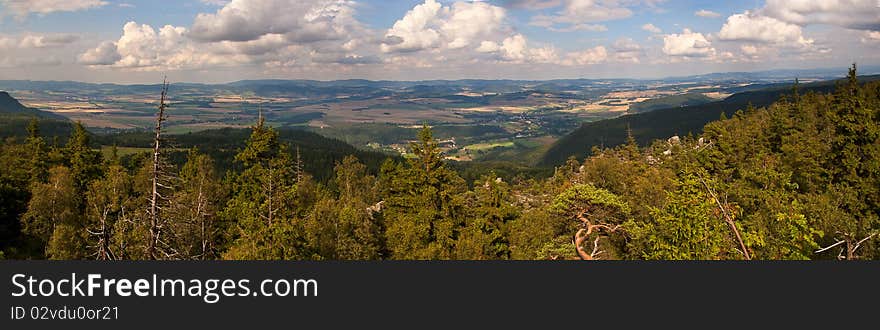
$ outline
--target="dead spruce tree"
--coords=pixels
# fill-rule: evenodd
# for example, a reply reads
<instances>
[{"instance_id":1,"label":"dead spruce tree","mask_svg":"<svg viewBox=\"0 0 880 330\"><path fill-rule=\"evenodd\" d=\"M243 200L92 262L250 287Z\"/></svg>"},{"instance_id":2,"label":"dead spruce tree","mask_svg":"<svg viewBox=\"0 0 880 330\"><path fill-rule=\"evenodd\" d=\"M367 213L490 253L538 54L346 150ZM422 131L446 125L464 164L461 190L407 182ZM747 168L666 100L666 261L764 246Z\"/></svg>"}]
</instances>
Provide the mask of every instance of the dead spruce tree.
<instances>
[{"instance_id":1,"label":"dead spruce tree","mask_svg":"<svg viewBox=\"0 0 880 330\"><path fill-rule=\"evenodd\" d=\"M152 260L174 258L177 254L173 247L163 238L166 222L162 216L164 205L168 203L172 186L167 183L174 179L172 172L168 170L169 165L165 163L162 153L162 134L163 124L166 120L167 98L169 84L166 78L163 82L156 120L155 133L152 156L152 161L149 174L151 187L148 212L149 228L145 258Z\"/></svg>"}]
</instances>

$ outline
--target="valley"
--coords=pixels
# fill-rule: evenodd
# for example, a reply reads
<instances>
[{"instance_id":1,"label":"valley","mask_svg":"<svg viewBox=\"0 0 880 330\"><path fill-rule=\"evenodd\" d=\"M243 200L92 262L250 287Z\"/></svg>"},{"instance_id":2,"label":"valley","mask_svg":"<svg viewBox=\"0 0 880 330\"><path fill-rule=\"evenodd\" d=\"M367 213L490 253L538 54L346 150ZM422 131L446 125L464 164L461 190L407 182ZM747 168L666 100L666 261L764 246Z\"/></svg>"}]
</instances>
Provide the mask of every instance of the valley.
<instances>
[{"instance_id":1,"label":"valley","mask_svg":"<svg viewBox=\"0 0 880 330\"><path fill-rule=\"evenodd\" d=\"M333 81L289 80L254 80L212 85L206 84L176 83L171 85L169 114L166 131L170 134L184 134L214 129L251 127L261 114L271 126L305 130L341 140L362 149L407 156L407 147L422 125L432 126L448 159L457 161L504 160L533 165L540 160L534 157L524 159L520 154L541 154L560 138L584 124L667 108L702 105L721 101L737 93L788 85L797 77L806 82L836 78L839 74L814 70L809 72L733 73L652 80L592 79L532 81L494 80L422 81L414 82L353 80ZM91 131L99 133L116 133L152 129L160 85L130 85L0 80L0 90L5 90L27 107L39 109L80 122Z\"/></svg>"}]
</instances>

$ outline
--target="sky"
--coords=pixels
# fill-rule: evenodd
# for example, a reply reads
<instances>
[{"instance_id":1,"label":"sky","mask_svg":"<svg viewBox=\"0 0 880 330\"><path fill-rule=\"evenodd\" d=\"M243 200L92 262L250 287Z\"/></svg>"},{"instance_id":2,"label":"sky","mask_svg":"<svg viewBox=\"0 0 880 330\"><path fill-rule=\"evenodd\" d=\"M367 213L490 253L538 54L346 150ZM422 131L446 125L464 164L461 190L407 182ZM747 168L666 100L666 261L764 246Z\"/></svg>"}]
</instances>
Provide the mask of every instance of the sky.
<instances>
[{"instance_id":1,"label":"sky","mask_svg":"<svg viewBox=\"0 0 880 330\"><path fill-rule=\"evenodd\" d=\"M843 73L848 64L880 65L880 0L517 0L471 1L421 0L183 0L179 1L129 0L0 0L0 80L15 79L129 83L155 83L167 75L170 81L215 83L251 79L360 79L383 80L484 79L654 78L718 72L840 67Z\"/></svg>"}]
</instances>

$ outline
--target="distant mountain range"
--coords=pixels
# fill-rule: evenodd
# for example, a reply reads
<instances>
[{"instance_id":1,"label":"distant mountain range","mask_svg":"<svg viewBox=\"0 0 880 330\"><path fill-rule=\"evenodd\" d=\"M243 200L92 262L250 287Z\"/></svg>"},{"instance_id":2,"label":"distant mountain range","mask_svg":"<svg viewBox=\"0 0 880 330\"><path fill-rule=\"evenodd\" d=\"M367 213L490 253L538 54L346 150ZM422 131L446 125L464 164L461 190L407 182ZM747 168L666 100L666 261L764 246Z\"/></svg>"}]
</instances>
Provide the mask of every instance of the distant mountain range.
<instances>
[{"instance_id":1,"label":"distant mountain range","mask_svg":"<svg viewBox=\"0 0 880 330\"><path fill-rule=\"evenodd\" d=\"M792 80L796 78L816 80L827 80L842 77L841 68L820 68L818 69L794 69L747 72L729 72L654 79L644 79L610 78L534 80L480 79L404 81L370 80L356 79L325 81L313 80L295 80L273 79L243 80L226 83L211 84L201 83L173 83L173 86L207 88L211 87L224 88L282 87L287 88L300 87L327 88L366 87L388 89L403 89L430 86L447 86L483 89L494 88L505 90L528 86L557 85L587 85L604 82L649 82L720 81L749 81L753 83ZM90 83L70 81L0 80L0 90L30 90L34 89L49 90L81 89L88 88L99 90L110 90L122 88L128 91L141 89L152 92L162 84L134 84ZM880 66L865 66L858 69L866 75L880 74Z\"/></svg>"}]
</instances>

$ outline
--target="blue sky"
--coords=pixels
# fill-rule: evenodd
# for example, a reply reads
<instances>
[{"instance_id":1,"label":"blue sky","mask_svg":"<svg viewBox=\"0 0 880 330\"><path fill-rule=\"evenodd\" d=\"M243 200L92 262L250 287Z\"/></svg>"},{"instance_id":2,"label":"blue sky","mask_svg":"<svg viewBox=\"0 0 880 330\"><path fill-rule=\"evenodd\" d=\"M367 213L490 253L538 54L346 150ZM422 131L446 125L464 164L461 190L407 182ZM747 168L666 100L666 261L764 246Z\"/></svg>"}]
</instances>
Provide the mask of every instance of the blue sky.
<instances>
[{"instance_id":1,"label":"blue sky","mask_svg":"<svg viewBox=\"0 0 880 330\"><path fill-rule=\"evenodd\" d=\"M530 79L624 77L645 78L725 71L750 71L781 68L844 67L853 62L871 65L880 63L880 3L876 0L778 0L728 1L678 0L571 0L423 1L321 0L186 0L182 1L98 0L0 0L0 79L71 80L132 83L151 82L166 74L176 81L217 82L256 78L327 79L355 78L409 80L426 79L499 78Z\"/></svg>"}]
</instances>

